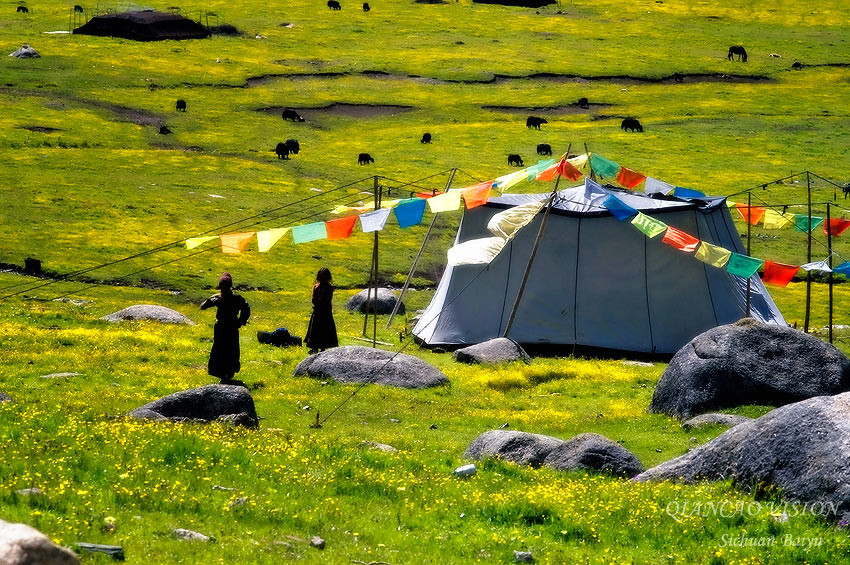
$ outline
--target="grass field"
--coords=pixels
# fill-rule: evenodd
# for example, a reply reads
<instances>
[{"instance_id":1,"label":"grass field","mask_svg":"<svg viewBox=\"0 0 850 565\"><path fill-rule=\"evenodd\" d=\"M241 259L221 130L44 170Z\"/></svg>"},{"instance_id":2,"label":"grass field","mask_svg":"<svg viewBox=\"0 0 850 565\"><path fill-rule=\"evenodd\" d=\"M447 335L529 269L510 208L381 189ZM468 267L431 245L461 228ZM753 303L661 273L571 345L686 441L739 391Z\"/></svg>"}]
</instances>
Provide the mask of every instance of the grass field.
<instances>
[{"instance_id":1,"label":"grass field","mask_svg":"<svg viewBox=\"0 0 850 565\"><path fill-rule=\"evenodd\" d=\"M335 204L369 200L375 174L383 188L442 190L455 167L454 187L506 174L509 152L534 163L537 143L550 143L557 152L591 150L651 176L711 194L729 195L755 186L753 205L805 204L806 176L776 184L769 181L808 169L838 184L846 182L850 135L850 4L838 1L767 4L746 0L733 5L675 0L564 2L537 10L460 2L435 5L376 0L367 14L352 2L336 13L319 0L278 5L240 1L181 4L189 17L205 11L245 32L241 36L151 43L44 32L68 29L71 4L26 3L31 13L15 14L16 1L0 3L0 46L7 54L26 42L42 53L39 59L0 58L0 261L10 267L37 256L50 274L80 273L57 283L0 272L0 388L16 401L0 404L0 519L30 523L63 545L83 541L124 545L130 561L158 563L230 563L333 562L441 563L513 561L513 550L530 549L542 563L845 563L850 549L847 533L803 515L779 522L767 509L775 494L752 493L725 483L694 486L642 485L597 476L528 469L490 461L469 481L451 478L465 448L477 434L500 425L565 438L590 430L621 442L650 467L720 434L721 428L686 433L674 420L645 412L664 365L634 366L615 360L548 358L486 370L454 364L448 355L407 348L449 375L451 388L421 392L366 387L319 430L308 428L317 410L328 414L352 389L290 376L306 352L257 345L252 332L284 325L302 335L309 315L309 289L318 266L329 266L340 288L334 300L342 343L358 344L363 318L343 312L342 305L368 278L372 238L358 231L346 242L281 243L265 254L190 253L177 242L202 233L272 228L325 219ZM242 336L243 370L263 419L258 433L189 425L142 425L121 416L153 398L210 382L205 370L213 315L196 309L224 269L231 270L255 312ZM406 303L410 312L427 305L458 222L458 213L441 216ZM402 282L427 228L389 226L381 233L381 280ZM175 328L146 324L110 325L99 317L137 302L163 304L187 314L198 326ZM753 229L753 256L793 264L806 262L806 236L796 231ZM729 518L669 515L671 505L699 502L761 503L761 510ZM850 217L840 189L813 176L813 214ZM806 285L798 282L771 292L789 322L803 323ZM816 548L793 543L767 548L735 546L723 541L740 536L822 540ZM811 325L825 338L827 286L815 282ZM835 324L849 325L850 289L837 284ZM303 150L289 161L278 160L271 148L287 138L298 138ZM217 538L208 544L176 541L169 532L183 526ZM747 46L749 63L729 62L725 50L734 43ZM626 115L640 118L644 134L624 133L618 126ZM280 107L297 108L308 120L300 124L280 120ZM825 237L816 229L812 260L826 258ZM377 339L395 343L406 322L399 320ZM549 119L541 132L524 127L529 113ZM850 258L844 235L834 241L837 263ZM366 440L392 444L399 453L381 453L362 445ZM302 542L314 534L329 542L323 553ZM14 493L32 485L46 493L35 500ZM543 193L550 185L528 182L515 190ZM57 371L81 373L65 380L38 378ZM745 407L735 412L758 417L770 407ZM376 158L369 168L356 164L360 151ZM850 352L846 330L838 330L838 347ZM173 110L178 97L188 102L186 114ZM573 106L580 97L590 98L589 111ZM430 146L418 142L426 130L434 136ZM84 563L106 562L88 554Z\"/></svg>"}]
</instances>

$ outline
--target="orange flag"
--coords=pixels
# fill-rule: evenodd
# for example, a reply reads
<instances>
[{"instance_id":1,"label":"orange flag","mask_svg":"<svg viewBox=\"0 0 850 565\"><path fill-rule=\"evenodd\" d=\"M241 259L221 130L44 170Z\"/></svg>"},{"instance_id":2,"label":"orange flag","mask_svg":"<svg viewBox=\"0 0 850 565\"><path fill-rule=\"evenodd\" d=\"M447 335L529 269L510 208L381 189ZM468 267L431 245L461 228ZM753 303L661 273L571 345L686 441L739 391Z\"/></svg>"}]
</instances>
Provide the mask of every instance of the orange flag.
<instances>
[{"instance_id":1,"label":"orange flag","mask_svg":"<svg viewBox=\"0 0 850 565\"><path fill-rule=\"evenodd\" d=\"M336 220L326 221L327 239L331 240L336 239L345 239L349 237L356 222L358 217L356 214L351 216L345 217Z\"/></svg>"},{"instance_id":2,"label":"orange flag","mask_svg":"<svg viewBox=\"0 0 850 565\"><path fill-rule=\"evenodd\" d=\"M681 230L668 226L667 230L662 240L665 243L685 252L694 252L700 240Z\"/></svg>"},{"instance_id":3,"label":"orange flag","mask_svg":"<svg viewBox=\"0 0 850 565\"><path fill-rule=\"evenodd\" d=\"M232 254L238 254L245 250L251 240L255 236L255 232L242 232L244 233L223 234L218 237L220 237L221 249L223 253Z\"/></svg>"},{"instance_id":4,"label":"orange flag","mask_svg":"<svg viewBox=\"0 0 850 565\"><path fill-rule=\"evenodd\" d=\"M582 173L571 163L565 159L562 160L546 169L537 175L536 175L535 179L539 181L553 181L559 174L564 177L574 181L578 180L582 177Z\"/></svg>"},{"instance_id":5,"label":"orange flag","mask_svg":"<svg viewBox=\"0 0 850 565\"><path fill-rule=\"evenodd\" d=\"M752 225L757 225L765 213L766 209L765 207L749 207L745 204L740 203L736 203L735 206L737 210L744 220L746 222Z\"/></svg>"},{"instance_id":6,"label":"orange flag","mask_svg":"<svg viewBox=\"0 0 850 565\"><path fill-rule=\"evenodd\" d=\"M485 204L488 200L494 182L492 180L462 189L462 193L467 209L470 209Z\"/></svg>"},{"instance_id":7,"label":"orange flag","mask_svg":"<svg viewBox=\"0 0 850 565\"><path fill-rule=\"evenodd\" d=\"M631 189L635 187L639 184L645 181L647 177L637 172L621 166L621 168L616 178L617 182L622 186Z\"/></svg>"}]
</instances>

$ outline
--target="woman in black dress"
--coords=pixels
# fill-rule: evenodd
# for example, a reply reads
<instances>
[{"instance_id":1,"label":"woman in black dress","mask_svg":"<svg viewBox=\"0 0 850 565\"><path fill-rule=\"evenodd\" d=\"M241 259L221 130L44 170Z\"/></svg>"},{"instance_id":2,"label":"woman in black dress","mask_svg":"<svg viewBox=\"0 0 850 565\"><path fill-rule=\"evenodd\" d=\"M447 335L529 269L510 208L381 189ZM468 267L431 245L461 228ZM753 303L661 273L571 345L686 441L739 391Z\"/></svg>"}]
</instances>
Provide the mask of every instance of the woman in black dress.
<instances>
[{"instance_id":1,"label":"woman in black dress","mask_svg":"<svg viewBox=\"0 0 850 565\"><path fill-rule=\"evenodd\" d=\"M250 316L250 307L245 299L232 291L233 284L230 272L223 272L217 287L221 292L205 300L199 307L203 310L212 307L217 308L213 345L210 354L208 365L208 374L220 378L222 383L232 381L234 376L241 369L240 360L239 335L238 329L246 324Z\"/></svg>"},{"instance_id":2,"label":"woman in black dress","mask_svg":"<svg viewBox=\"0 0 850 565\"><path fill-rule=\"evenodd\" d=\"M326 349L338 346L338 339L332 311L332 300L334 287L331 283L331 274L328 268L321 268L317 273L312 295L313 310L305 339L306 345L310 348L308 353L313 354Z\"/></svg>"}]
</instances>

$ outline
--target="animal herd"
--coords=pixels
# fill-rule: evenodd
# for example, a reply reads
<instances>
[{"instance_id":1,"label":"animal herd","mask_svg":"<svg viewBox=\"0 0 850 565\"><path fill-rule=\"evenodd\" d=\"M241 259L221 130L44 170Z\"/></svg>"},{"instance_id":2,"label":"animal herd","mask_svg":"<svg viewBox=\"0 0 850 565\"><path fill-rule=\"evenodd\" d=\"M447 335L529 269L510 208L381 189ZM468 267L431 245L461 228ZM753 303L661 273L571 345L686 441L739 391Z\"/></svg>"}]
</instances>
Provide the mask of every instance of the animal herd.
<instances>
[{"instance_id":1,"label":"animal herd","mask_svg":"<svg viewBox=\"0 0 850 565\"><path fill-rule=\"evenodd\" d=\"M342 9L340 2L337 0L327 0L327 6L329 9L337 11ZM369 12L371 9L369 4L364 2L362 5L362 10L365 12Z\"/></svg>"}]
</instances>

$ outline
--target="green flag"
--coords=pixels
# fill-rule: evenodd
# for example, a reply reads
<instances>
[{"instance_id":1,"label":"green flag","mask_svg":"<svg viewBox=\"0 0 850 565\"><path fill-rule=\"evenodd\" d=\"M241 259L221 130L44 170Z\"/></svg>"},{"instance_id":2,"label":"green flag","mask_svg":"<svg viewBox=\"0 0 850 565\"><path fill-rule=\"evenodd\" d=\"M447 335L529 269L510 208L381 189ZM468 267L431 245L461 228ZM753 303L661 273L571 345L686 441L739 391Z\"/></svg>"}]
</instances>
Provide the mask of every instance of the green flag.
<instances>
[{"instance_id":1,"label":"green flag","mask_svg":"<svg viewBox=\"0 0 850 565\"><path fill-rule=\"evenodd\" d=\"M593 171L598 175L604 177L612 178L616 177L620 169L620 165L615 162L609 160L594 153L590 158L590 164Z\"/></svg>"},{"instance_id":2,"label":"green flag","mask_svg":"<svg viewBox=\"0 0 850 565\"><path fill-rule=\"evenodd\" d=\"M794 220L795 224L795 228L799 231L805 232L807 231L811 232L816 228L824 221L824 217L819 217L811 216L811 224L809 224L809 216L800 214L795 214Z\"/></svg>"},{"instance_id":3,"label":"green flag","mask_svg":"<svg viewBox=\"0 0 850 565\"><path fill-rule=\"evenodd\" d=\"M636 228L650 238L653 238L666 231L668 226L664 223L640 212L638 212L631 222Z\"/></svg>"},{"instance_id":4,"label":"green flag","mask_svg":"<svg viewBox=\"0 0 850 565\"><path fill-rule=\"evenodd\" d=\"M763 260L736 253L733 253L726 264L726 270L731 274L745 278L749 278L753 276L762 265L764 262Z\"/></svg>"},{"instance_id":5,"label":"green flag","mask_svg":"<svg viewBox=\"0 0 850 565\"><path fill-rule=\"evenodd\" d=\"M321 239L327 239L327 231L325 221L303 225L293 226L291 229L294 243L298 244Z\"/></svg>"},{"instance_id":6,"label":"green flag","mask_svg":"<svg viewBox=\"0 0 850 565\"><path fill-rule=\"evenodd\" d=\"M533 180L536 176L538 174L556 162L553 158L548 160L543 160L539 161L536 165L532 165L524 170L529 174L527 176L528 180Z\"/></svg>"}]
</instances>

